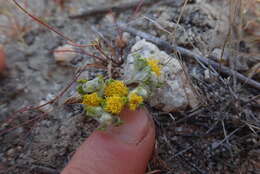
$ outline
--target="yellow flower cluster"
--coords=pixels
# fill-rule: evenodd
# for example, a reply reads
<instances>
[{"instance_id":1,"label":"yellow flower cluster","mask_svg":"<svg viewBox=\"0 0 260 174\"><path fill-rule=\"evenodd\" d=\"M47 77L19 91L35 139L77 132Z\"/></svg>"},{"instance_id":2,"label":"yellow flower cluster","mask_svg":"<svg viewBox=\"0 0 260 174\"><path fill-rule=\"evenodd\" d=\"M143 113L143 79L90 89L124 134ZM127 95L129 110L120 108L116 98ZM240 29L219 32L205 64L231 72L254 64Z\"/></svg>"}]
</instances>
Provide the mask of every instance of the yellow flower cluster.
<instances>
[{"instance_id":1,"label":"yellow flower cluster","mask_svg":"<svg viewBox=\"0 0 260 174\"><path fill-rule=\"evenodd\" d=\"M106 97L105 104L105 110L113 114L119 114L123 108L125 104L124 97L125 96L128 94L128 89L126 85L121 81L117 80L115 80L111 82L105 87L104 93Z\"/></svg>"},{"instance_id":2,"label":"yellow flower cluster","mask_svg":"<svg viewBox=\"0 0 260 174\"><path fill-rule=\"evenodd\" d=\"M100 98L96 92L93 92L95 93L83 95L83 101L82 103L86 105L93 106L97 106L101 103L102 99L101 96Z\"/></svg>"},{"instance_id":3,"label":"yellow flower cluster","mask_svg":"<svg viewBox=\"0 0 260 174\"><path fill-rule=\"evenodd\" d=\"M161 72L161 67L157 64L159 64L159 61L158 60L152 59L148 58L150 59L147 59L148 67L149 65L151 69L154 73L155 72L156 75L159 76L160 76Z\"/></svg>"},{"instance_id":4,"label":"yellow flower cluster","mask_svg":"<svg viewBox=\"0 0 260 174\"><path fill-rule=\"evenodd\" d=\"M106 111L113 114L119 114L123 108L124 104L125 104L124 99L124 98L118 95L112 95L114 96L107 97L106 100L105 109L104 107L105 111Z\"/></svg>"},{"instance_id":5,"label":"yellow flower cluster","mask_svg":"<svg viewBox=\"0 0 260 174\"><path fill-rule=\"evenodd\" d=\"M105 111L108 114L118 115L126 105L128 106L130 110L136 110L140 104L142 104L144 99L135 92L133 92L129 94L129 90L128 88L123 81L117 80L107 80L106 82L102 83L104 86L100 87L96 92L94 92L86 94L82 94L82 104L86 105L85 109L89 113L95 112L99 112L97 114L100 114L104 116ZM87 82L86 81L85 87L91 88L94 85ZM97 108L94 111L93 108Z\"/></svg>"},{"instance_id":6,"label":"yellow flower cluster","mask_svg":"<svg viewBox=\"0 0 260 174\"><path fill-rule=\"evenodd\" d=\"M143 97L136 94L137 93L132 93L131 95L130 93L129 100L129 109L135 111L133 110L137 110L136 109L139 105L143 103Z\"/></svg>"},{"instance_id":7,"label":"yellow flower cluster","mask_svg":"<svg viewBox=\"0 0 260 174\"><path fill-rule=\"evenodd\" d=\"M116 95L121 96L126 96L128 93L128 89L125 84L122 81L116 80L114 81L113 81L106 86L105 89L105 96L109 96L108 97Z\"/></svg>"}]
</instances>

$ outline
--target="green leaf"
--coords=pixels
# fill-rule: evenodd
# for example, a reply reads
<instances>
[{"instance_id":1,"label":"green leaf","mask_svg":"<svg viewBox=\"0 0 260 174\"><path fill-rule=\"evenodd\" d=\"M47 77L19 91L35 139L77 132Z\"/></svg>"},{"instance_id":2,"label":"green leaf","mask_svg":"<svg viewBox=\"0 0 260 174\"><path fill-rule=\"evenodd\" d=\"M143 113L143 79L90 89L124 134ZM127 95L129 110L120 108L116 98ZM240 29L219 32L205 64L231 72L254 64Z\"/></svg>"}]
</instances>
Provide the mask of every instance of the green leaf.
<instances>
[{"instance_id":1,"label":"green leaf","mask_svg":"<svg viewBox=\"0 0 260 174\"><path fill-rule=\"evenodd\" d=\"M79 85L77 88L77 92L82 95L86 94L83 89L82 86L83 85Z\"/></svg>"},{"instance_id":2,"label":"green leaf","mask_svg":"<svg viewBox=\"0 0 260 174\"><path fill-rule=\"evenodd\" d=\"M87 82L89 80L83 79L81 79L76 82L82 84L83 84Z\"/></svg>"}]
</instances>

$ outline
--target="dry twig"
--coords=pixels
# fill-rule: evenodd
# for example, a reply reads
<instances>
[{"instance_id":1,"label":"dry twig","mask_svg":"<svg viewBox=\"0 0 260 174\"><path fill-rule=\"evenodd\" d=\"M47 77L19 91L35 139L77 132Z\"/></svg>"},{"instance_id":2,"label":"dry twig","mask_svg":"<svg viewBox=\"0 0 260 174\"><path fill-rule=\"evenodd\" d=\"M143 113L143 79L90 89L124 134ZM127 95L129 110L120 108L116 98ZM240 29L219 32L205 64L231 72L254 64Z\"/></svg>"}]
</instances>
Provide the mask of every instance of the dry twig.
<instances>
[{"instance_id":1,"label":"dry twig","mask_svg":"<svg viewBox=\"0 0 260 174\"><path fill-rule=\"evenodd\" d=\"M126 24L121 23L117 26L122 30L131 33L131 34L139 36L157 45L168 52L173 52L174 50L180 52L182 55L194 58L195 59L198 61L202 62L215 68L219 69L219 71L223 73L231 76L235 75L240 81L253 87L260 90L260 83L254 80L247 77L240 73L218 63L205 57L198 55L187 49L176 45L172 45L169 43L161 39L149 34L142 31L136 30L136 29L126 25Z\"/></svg>"}]
</instances>

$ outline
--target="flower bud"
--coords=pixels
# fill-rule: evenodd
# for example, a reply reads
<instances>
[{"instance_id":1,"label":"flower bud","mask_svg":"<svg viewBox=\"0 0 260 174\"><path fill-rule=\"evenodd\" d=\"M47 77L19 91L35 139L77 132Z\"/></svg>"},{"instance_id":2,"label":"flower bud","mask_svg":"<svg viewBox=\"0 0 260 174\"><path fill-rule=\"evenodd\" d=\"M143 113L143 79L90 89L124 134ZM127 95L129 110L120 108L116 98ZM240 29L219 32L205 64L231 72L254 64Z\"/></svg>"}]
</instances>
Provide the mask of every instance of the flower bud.
<instances>
[{"instance_id":1,"label":"flower bud","mask_svg":"<svg viewBox=\"0 0 260 174\"><path fill-rule=\"evenodd\" d=\"M140 71L141 71L147 66L147 62L145 58L140 57L136 56L136 58L134 62L134 67L137 72Z\"/></svg>"},{"instance_id":2,"label":"flower bud","mask_svg":"<svg viewBox=\"0 0 260 174\"><path fill-rule=\"evenodd\" d=\"M104 112L104 109L103 111L102 107L87 106L85 106L86 115L93 117L97 117L97 118L101 116Z\"/></svg>"},{"instance_id":3,"label":"flower bud","mask_svg":"<svg viewBox=\"0 0 260 174\"><path fill-rule=\"evenodd\" d=\"M140 96L141 96L145 99L149 97L149 93L147 88L144 86L139 86L137 87L130 92L131 95L131 93L135 93Z\"/></svg>"},{"instance_id":4,"label":"flower bud","mask_svg":"<svg viewBox=\"0 0 260 174\"><path fill-rule=\"evenodd\" d=\"M149 67L145 67L142 71L137 72L133 72L134 74L132 76L131 83L137 82L138 83L142 83L146 81L150 78L151 72Z\"/></svg>"},{"instance_id":5,"label":"flower bud","mask_svg":"<svg viewBox=\"0 0 260 174\"><path fill-rule=\"evenodd\" d=\"M104 84L103 77L99 76L100 77L97 77L92 80L88 81L82 85L82 90L86 93L90 93L98 91L103 88L104 88Z\"/></svg>"},{"instance_id":6,"label":"flower bud","mask_svg":"<svg viewBox=\"0 0 260 174\"><path fill-rule=\"evenodd\" d=\"M103 112L100 118L97 119L101 125L110 125L113 123L113 119L114 120L112 115L106 112Z\"/></svg>"}]
</instances>

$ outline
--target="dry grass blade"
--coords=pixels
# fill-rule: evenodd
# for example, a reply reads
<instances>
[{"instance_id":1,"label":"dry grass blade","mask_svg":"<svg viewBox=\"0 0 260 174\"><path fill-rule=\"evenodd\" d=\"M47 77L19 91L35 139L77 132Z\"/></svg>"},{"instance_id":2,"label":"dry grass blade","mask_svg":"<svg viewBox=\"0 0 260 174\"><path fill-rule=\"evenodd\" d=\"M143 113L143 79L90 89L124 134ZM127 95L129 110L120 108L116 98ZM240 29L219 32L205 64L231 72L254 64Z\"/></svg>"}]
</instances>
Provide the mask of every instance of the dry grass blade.
<instances>
[{"instance_id":1,"label":"dry grass blade","mask_svg":"<svg viewBox=\"0 0 260 174\"><path fill-rule=\"evenodd\" d=\"M249 70L247 74L248 74L248 77L251 78L257 74L259 74L260 72L260 63L255 64L250 70Z\"/></svg>"}]
</instances>

